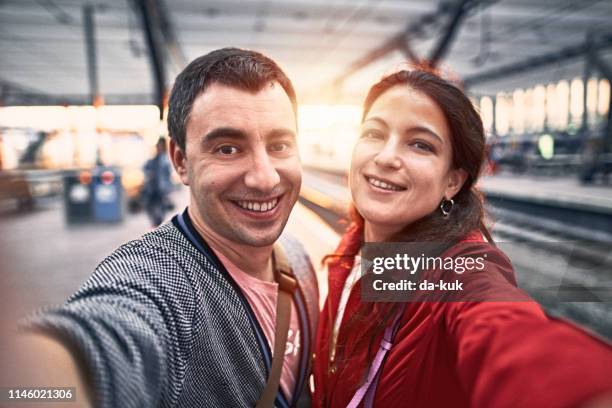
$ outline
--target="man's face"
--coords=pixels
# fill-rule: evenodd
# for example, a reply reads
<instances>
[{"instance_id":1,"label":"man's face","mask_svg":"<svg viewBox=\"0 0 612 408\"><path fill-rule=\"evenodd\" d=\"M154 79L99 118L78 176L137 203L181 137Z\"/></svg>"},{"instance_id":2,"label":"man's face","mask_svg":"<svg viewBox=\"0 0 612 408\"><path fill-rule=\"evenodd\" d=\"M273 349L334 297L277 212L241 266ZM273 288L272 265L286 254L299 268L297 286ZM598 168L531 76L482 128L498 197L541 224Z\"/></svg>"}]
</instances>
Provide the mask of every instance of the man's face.
<instances>
[{"instance_id":1,"label":"man's face","mask_svg":"<svg viewBox=\"0 0 612 408\"><path fill-rule=\"evenodd\" d=\"M280 235L298 197L301 184L301 169L296 140L296 118L289 98L279 83L271 83L255 94L214 83L195 99L186 128L186 147L184 152L173 146L173 160L183 183L191 188L191 207L206 233L238 244L258 247L272 245Z\"/></svg>"}]
</instances>

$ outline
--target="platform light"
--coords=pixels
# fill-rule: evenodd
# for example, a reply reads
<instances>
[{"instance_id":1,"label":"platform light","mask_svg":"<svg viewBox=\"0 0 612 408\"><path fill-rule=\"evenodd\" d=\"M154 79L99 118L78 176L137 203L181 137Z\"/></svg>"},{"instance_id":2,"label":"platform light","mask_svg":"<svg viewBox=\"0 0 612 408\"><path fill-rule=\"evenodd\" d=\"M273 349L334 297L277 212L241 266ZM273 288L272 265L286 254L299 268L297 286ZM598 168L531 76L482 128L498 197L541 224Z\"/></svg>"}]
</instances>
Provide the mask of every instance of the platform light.
<instances>
[{"instance_id":1,"label":"platform light","mask_svg":"<svg viewBox=\"0 0 612 408\"><path fill-rule=\"evenodd\" d=\"M549 134L544 134L538 138L538 147L540 154L543 158L547 160L551 159L554 155L554 138Z\"/></svg>"},{"instance_id":2,"label":"platform light","mask_svg":"<svg viewBox=\"0 0 612 408\"><path fill-rule=\"evenodd\" d=\"M67 108L69 117L69 126L75 133L80 132L93 132L96 130L97 110L92 106L70 106Z\"/></svg>"},{"instance_id":3,"label":"platform light","mask_svg":"<svg viewBox=\"0 0 612 408\"><path fill-rule=\"evenodd\" d=\"M154 127L157 133L159 120L159 110L157 106L151 105L106 105L98 107L86 106L20 106L0 107L0 126L14 128L33 128L46 131L57 130L92 131L98 128L109 130L142 130L143 128Z\"/></svg>"},{"instance_id":4,"label":"platform light","mask_svg":"<svg viewBox=\"0 0 612 408\"><path fill-rule=\"evenodd\" d=\"M298 114L299 120L299 136L298 141L303 164L336 169L348 168L352 147L359 134L361 107L357 105L316 105L300 105Z\"/></svg>"},{"instance_id":5,"label":"platform light","mask_svg":"<svg viewBox=\"0 0 612 408\"><path fill-rule=\"evenodd\" d=\"M587 110L589 118L589 122L592 122L595 117L597 113L598 97L598 82L597 78L590 78L587 83Z\"/></svg>"},{"instance_id":6,"label":"platform light","mask_svg":"<svg viewBox=\"0 0 612 408\"><path fill-rule=\"evenodd\" d=\"M570 90L570 110L571 122L578 125L581 121L582 116L584 112L584 81L580 78L575 78L571 81Z\"/></svg>"},{"instance_id":7,"label":"platform light","mask_svg":"<svg viewBox=\"0 0 612 408\"><path fill-rule=\"evenodd\" d=\"M514 91L512 95L512 115L511 120L512 124L512 128L514 132L519 134L524 133L525 127L525 95L523 89L518 88Z\"/></svg>"},{"instance_id":8,"label":"platform light","mask_svg":"<svg viewBox=\"0 0 612 408\"><path fill-rule=\"evenodd\" d=\"M556 123L558 104L556 100L556 84L548 84L546 87L546 110L547 124L548 128L553 129L557 129L557 121Z\"/></svg>"},{"instance_id":9,"label":"platform light","mask_svg":"<svg viewBox=\"0 0 612 408\"><path fill-rule=\"evenodd\" d=\"M66 131L52 131L47 133L47 135L41 147L37 156L37 161L45 168L62 168L69 167L75 162L75 158L81 158L80 152L75 156L75 146L76 144L73 135Z\"/></svg>"},{"instance_id":10,"label":"platform light","mask_svg":"<svg viewBox=\"0 0 612 408\"><path fill-rule=\"evenodd\" d=\"M536 113L534 107L534 88L527 88L524 93L524 114L525 118L524 123L525 130L531 131L535 130L536 124Z\"/></svg>"},{"instance_id":11,"label":"platform light","mask_svg":"<svg viewBox=\"0 0 612 408\"><path fill-rule=\"evenodd\" d=\"M597 110L598 114L602 116L606 116L608 112L609 107L610 93L610 82L606 79L602 79L599 81L598 98L598 106Z\"/></svg>"},{"instance_id":12,"label":"platform light","mask_svg":"<svg viewBox=\"0 0 612 408\"><path fill-rule=\"evenodd\" d=\"M40 130L48 131L68 128L70 121L69 113L66 107L60 106L10 106L6 107L0 107L0 126L10 128L32 128Z\"/></svg>"},{"instance_id":13,"label":"platform light","mask_svg":"<svg viewBox=\"0 0 612 408\"><path fill-rule=\"evenodd\" d=\"M499 135L505 135L508 133L510 124L509 118L510 114L509 110L510 110L508 99L504 93L498 93L496 96L495 112L496 116L496 133Z\"/></svg>"},{"instance_id":14,"label":"platform light","mask_svg":"<svg viewBox=\"0 0 612 408\"><path fill-rule=\"evenodd\" d=\"M533 119L534 121L533 126L535 131L542 131L544 128L544 124L546 117L546 89L544 85L540 84L534 87L533 94Z\"/></svg>"},{"instance_id":15,"label":"platform light","mask_svg":"<svg viewBox=\"0 0 612 408\"><path fill-rule=\"evenodd\" d=\"M487 96L480 97L480 114L482 118L484 129L489 132L493 130L492 128L493 124L493 103L491 97Z\"/></svg>"},{"instance_id":16,"label":"platform light","mask_svg":"<svg viewBox=\"0 0 612 408\"><path fill-rule=\"evenodd\" d=\"M159 108L154 105L106 105L98 108L98 122L103 129L112 130L138 129L142 128L157 127L160 121L159 116Z\"/></svg>"},{"instance_id":17,"label":"platform light","mask_svg":"<svg viewBox=\"0 0 612 408\"><path fill-rule=\"evenodd\" d=\"M556 121L558 129L564 129L568 126L569 112L569 103L570 91L569 84L566 80L562 80L558 82L556 89L556 102L558 105L556 113Z\"/></svg>"}]
</instances>

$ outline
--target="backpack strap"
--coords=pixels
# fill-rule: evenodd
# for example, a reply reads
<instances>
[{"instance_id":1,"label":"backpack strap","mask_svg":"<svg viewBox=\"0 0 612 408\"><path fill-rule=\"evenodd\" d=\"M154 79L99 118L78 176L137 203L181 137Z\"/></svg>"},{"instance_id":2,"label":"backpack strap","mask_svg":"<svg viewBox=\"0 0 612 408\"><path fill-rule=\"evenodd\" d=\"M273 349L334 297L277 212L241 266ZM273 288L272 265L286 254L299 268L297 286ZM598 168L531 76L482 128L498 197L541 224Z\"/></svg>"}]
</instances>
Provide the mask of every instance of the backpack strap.
<instances>
[{"instance_id":1,"label":"backpack strap","mask_svg":"<svg viewBox=\"0 0 612 408\"><path fill-rule=\"evenodd\" d=\"M274 347L272 361L267 382L261 397L255 408L268 408L273 407L279 389L290 322L293 294L297 286L297 281L292 277L291 268L284 253L280 245L275 245L272 256L272 261L275 278L279 286L278 296L276 308L276 324L274 342Z\"/></svg>"}]
</instances>

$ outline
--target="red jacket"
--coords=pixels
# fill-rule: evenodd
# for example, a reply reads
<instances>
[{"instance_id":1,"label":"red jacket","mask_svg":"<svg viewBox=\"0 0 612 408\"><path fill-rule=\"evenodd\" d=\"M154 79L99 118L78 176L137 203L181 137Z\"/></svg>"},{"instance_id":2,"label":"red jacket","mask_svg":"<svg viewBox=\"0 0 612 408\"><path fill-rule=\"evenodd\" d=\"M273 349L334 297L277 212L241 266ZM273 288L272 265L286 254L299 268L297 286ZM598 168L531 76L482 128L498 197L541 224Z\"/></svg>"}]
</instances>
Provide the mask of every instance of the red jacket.
<instances>
[{"instance_id":1,"label":"red jacket","mask_svg":"<svg viewBox=\"0 0 612 408\"><path fill-rule=\"evenodd\" d=\"M510 262L501 251L483 241L479 233L476 245L487 254L487 290L502 291L521 301L491 302L407 303L393 346L387 355L375 395L374 407L568 407L575 406L605 392L612 392L612 347L568 323L547 317L538 304L517 288ZM334 261L329 264L329 293L319 321L314 369L314 407L345 407L363 381L369 361L366 348L355 349L353 338L347 338L346 324L360 304L360 284L355 285L349 297L338 336L337 343L345 345L337 350L334 365L329 362L329 338L343 286L352 267L352 258L348 261ZM361 229L354 225L341 241L337 254L354 254L360 245ZM382 333L372 343L377 350ZM359 332L359 328L352 328L351 333Z\"/></svg>"}]
</instances>

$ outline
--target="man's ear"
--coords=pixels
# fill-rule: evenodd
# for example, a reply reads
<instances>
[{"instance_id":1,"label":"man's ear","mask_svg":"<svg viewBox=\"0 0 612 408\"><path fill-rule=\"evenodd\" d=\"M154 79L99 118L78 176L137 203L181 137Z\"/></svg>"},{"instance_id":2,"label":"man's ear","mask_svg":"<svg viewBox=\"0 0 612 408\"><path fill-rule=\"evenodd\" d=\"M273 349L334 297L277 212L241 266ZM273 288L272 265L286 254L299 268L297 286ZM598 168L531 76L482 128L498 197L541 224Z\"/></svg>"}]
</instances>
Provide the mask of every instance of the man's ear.
<instances>
[{"instance_id":1,"label":"man's ear","mask_svg":"<svg viewBox=\"0 0 612 408\"><path fill-rule=\"evenodd\" d=\"M467 172L463 169L450 169L448 177L448 184L444 196L445 199L452 199L460 190L466 181L468 176Z\"/></svg>"},{"instance_id":2,"label":"man's ear","mask_svg":"<svg viewBox=\"0 0 612 408\"><path fill-rule=\"evenodd\" d=\"M187 168L187 160L186 156L184 152L177 144L173 138L171 138L169 143L170 155L171 160L176 171L182 183L187 186L189 185L189 180Z\"/></svg>"}]
</instances>

